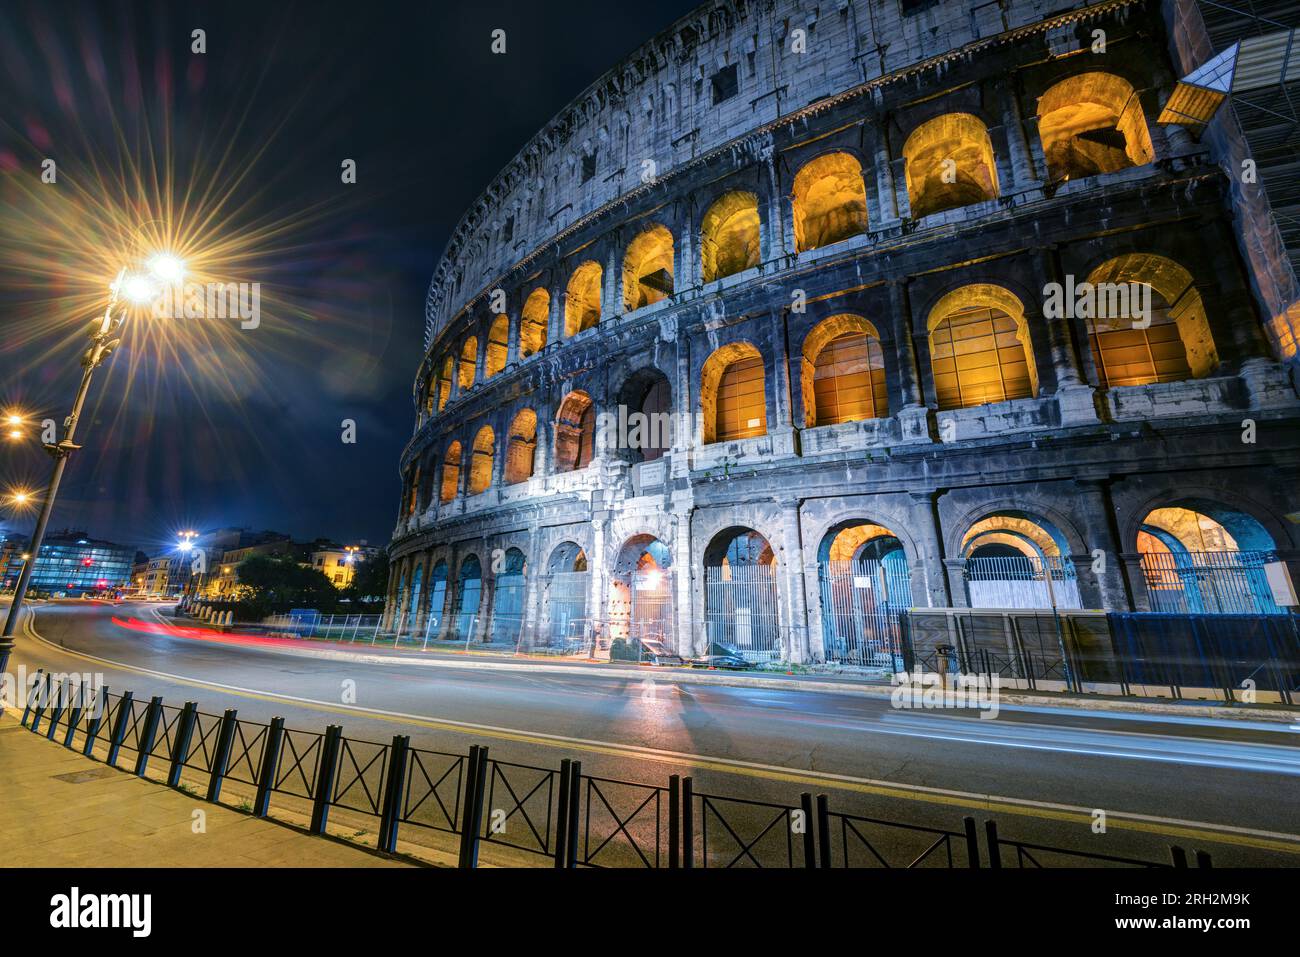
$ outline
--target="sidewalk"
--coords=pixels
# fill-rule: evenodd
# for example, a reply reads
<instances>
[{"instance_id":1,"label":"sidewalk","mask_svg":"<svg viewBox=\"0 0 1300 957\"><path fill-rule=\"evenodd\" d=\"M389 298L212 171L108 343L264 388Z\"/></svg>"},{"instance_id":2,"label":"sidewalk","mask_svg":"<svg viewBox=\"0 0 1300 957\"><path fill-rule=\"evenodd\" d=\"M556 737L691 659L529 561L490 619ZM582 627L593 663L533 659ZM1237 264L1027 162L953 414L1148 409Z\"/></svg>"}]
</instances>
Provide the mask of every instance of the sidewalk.
<instances>
[{"instance_id":1,"label":"sidewalk","mask_svg":"<svg viewBox=\"0 0 1300 957\"><path fill-rule=\"evenodd\" d=\"M22 728L12 713L0 711L0 833L10 836L4 855L5 867L350 867L355 868L411 866L407 863L332 839L309 835L289 826L264 820L133 775L92 760ZM193 833L194 811L203 811L205 833Z\"/></svg>"}]
</instances>

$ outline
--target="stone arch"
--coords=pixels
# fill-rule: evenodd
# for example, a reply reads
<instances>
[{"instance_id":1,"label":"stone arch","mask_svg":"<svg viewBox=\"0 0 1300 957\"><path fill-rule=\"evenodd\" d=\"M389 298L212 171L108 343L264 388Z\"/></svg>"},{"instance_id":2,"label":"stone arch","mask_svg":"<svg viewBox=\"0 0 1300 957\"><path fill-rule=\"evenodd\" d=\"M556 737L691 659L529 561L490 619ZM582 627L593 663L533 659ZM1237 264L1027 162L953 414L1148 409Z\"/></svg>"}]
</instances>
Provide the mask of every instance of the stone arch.
<instances>
[{"instance_id":1,"label":"stone arch","mask_svg":"<svg viewBox=\"0 0 1300 957\"><path fill-rule=\"evenodd\" d=\"M436 638L441 634L444 615L446 611L448 584L448 565L446 559L440 558L434 562L429 576L426 625L425 634Z\"/></svg>"},{"instance_id":2,"label":"stone arch","mask_svg":"<svg viewBox=\"0 0 1300 957\"><path fill-rule=\"evenodd\" d=\"M472 387L475 381L477 366L478 338L472 335L464 341L460 352L459 373L459 388L463 391Z\"/></svg>"},{"instance_id":3,"label":"stone arch","mask_svg":"<svg viewBox=\"0 0 1300 957\"><path fill-rule=\"evenodd\" d=\"M916 218L996 198L999 194L995 157L987 128L981 119L970 113L949 113L930 119L914 129L904 144L905 172L911 216Z\"/></svg>"},{"instance_id":4,"label":"stone arch","mask_svg":"<svg viewBox=\"0 0 1300 957\"><path fill-rule=\"evenodd\" d=\"M960 549L968 602L971 607L1052 608L1083 608L1067 534L1051 520L1035 512L1012 508L983 511L978 519L969 523L962 535Z\"/></svg>"},{"instance_id":5,"label":"stone arch","mask_svg":"<svg viewBox=\"0 0 1300 957\"><path fill-rule=\"evenodd\" d=\"M464 641L473 637L482 598L483 582L482 564L477 554L471 552L462 557L457 574L453 615L450 637Z\"/></svg>"},{"instance_id":6,"label":"stone arch","mask_svg":"<svg viewBox=\"0 0 1300 957\"><path fill-rule=\"evenodd\" d=\"M507 363L509 346L509 317L502 313L494 319L489 329L486 348L484 370L484 380L489 379L504 370Z\"/></svg>"},{"instance_id":7,"label":"stone arch","mask_svg":"<svg viewBox=\"0 0 1300 957\"><path fill-rule=\"evenodd\" d=\"M834 523L823 535L817 546L817 609L820 616L822 648L826 660L843 664L893 666L900 651L900 612L912 606L911 569L903 540L888 527L871 520L851 518Z\"/></svg>"},{"instance_id":8,"label":"stone arch","mask_svg":"<svg viewBox=\"0 0 1300 957\"><path fill-rule=\"evenodd\" d=\"M436 381L437 411L443 411L450 396L454 373L454 361L452 355L446 355Z\"/></svg>"},{"instance_id":9,"label":"stone arch","mask_svg":"<svg viewBox=\"0 0 1300 957\"><path fill-rule=\"evenodd\" d=\"M599 263L592 259L582 263L574 270L567 285L565 304L565 336L570 337L598 325L601 317L601 291L603 271Z\"/></svg>"},{"instance_id":10,"label":"stone arch","mask_svg":"<svg viewBox=\"0 0 1300 957\"><path fill-rule=\"evenodd\" d=\"M656 366L645 366L627 375L616 396L616 405L627 410L627 434L614 453L626 461L639 462L658 459L673 446L675 426L671 384L667 375Z\"/></svg>"},{"instance_id":11,"label":"stone arch","mask_svg":"<svg viewBox=\"0 0 1300 957\"><path fill-rule=\"evenodd\" d=\"M410 579L409 597L405 604L406 613L401 632L413 632L418 628L421 608L420 604L422 595L424 566L423 562L416 560Z\"/></svg>"},{"instance_id":12,"label":"stone arch","mask_svg":"<svg viewBox=\"0 0 1300 957\"><path fill-rule=\"evenodd\" d=\"M775 552L769 540L755 529L745 526L730 526L716 533L704 548L705 629L709 644L707 654L730 653L755 661L780 659L786 652L780 637L781 604Z\"/></svg>"},{"instance_id":13,"label":"stone arch","mask_svg":"<svg viewBox=\"0 0 1300 957\"><path fill-rule=\"evenodd\" d=\"M483 425L477 432L473 443L469 468L468 494L473 495L486 491L491 485L495 451L495 433L490 425Z\"/></svg>"},{"instance_id":14,"label":"stone arch","mask_svg":"<svg viewBox=\"0 0 1300 957\"><path fill-rule=\"evenodd\" d=\"M671 571L672 553L669 546L653 534L639 533L626 539L614 554L610 569L608 605L609 635L611 642L622 640L627 642L648 641L670 648L675 647L674 589Z\"/></svg>"},{"instance_id":15,"label":"stone arch","mask_svg":"<svg viewBox=\"0 0 1300 957\"><path fill-rule=\"evenodd\" d=\"M537 446L537 415L532 409L526 408L518 411L511 422L507 437L507 446L504 477L504 484L511 485L527 481L534 475Z\"/></svg>"},{"instance_id":16,"label":"stone arch","mask_svg":"<svg viewBox=\"0 0 1300 957\"><path fill-rule=\"evenodd\" d=\"M1034 355L1023 305L1018 297L1005 287L984 283L963 285L942 296L930 311L927 322L930 345L931 366L937 403L940 410L961 408L1037 395L1038 385Z\"/></svg>"},{"instance_id":17,"label":"stone arch","mask_svg":"<svg viewBox=\"0 0 1300 957\"><path fill-rule=\"evenodd\" d=\"M1058 182L1152 163L1155 154L1137 92L1128 81L1111 73L1090 71L1067 78L1051 86L1038 100L1038 127L1050 180Z\"/></svg>"},{"instance_id":18,"label":"stone arch","mask_svg":"<svg viewBox=\"0 0 1300 957\"><path fill-rule=\"evenodd\" d=\"M581 470L589 465L594 453L595 427L595 407L590 397L585 391L575 390L566 395L561 404L556 416L554 445L554 472L559 473Z\"/></svg>"},{"instance_id":19,"label":"stone arch","mask_svg":"<svg viewBox=\"0 0 1300 957\"><path fill-rule=\"evenodd\" d=\"M723 194L712 203L702 218L700 233L701 276L703 282L712 282L757 266L761 260L761 224L758 195L747 191L732 191Z\"/></svg>"},{"instance_id":20,"label":"stone arch","mask_svg":"<svg viewBox=\"0 0 1300 957\"><path fill-rule=\"evenodd\" d=\"M806 426L811 427L885 417L889 414L883 352L879 334L871 322L857 314L840 314L820 321L805 337L801 355L801 382Z\"/></svg>"},{"instance_id":21,"label":"stone arch","mask_svg":"<svg viewBox=\"0 0 1300 957\"><path fill-rule=\"evenodd\" d=\"M517 643L522 633L525 611L527 564L526 556L520 548L512 546L505 550L499 572L494 573L492 587L492 613L489 635L493 643Z\"/></svg>"},{"instance_id":22,"label":"stone arch","mask_svg":"<svg viewBox=\"0 0 1300 957\"><path fill-rule=\"evenodd\" d=\"M644 228L628 245L623 264L623 290L625 310L629 312L657 302L674 294L674 248L672 232L660 223Z\"/></svg>"},{"instance_id":23,"label":"stone arch","mask_svg":"<svg viewBox=\"0 0 1300 957\"><path fill-rule=\"evenodd\" d=\"M823 247L866 232L868 227L866 192L860 161L852 154L842 150L824 154L805 163L795 176L792 192L792 203L796 250L800 252Z\"/></svg>"},{"instance_id":24,"label":"stone arch","mask_svg":"<svg viewBox=\"0 0 1300 957\"><path fill-rule=\"evenodd\" d=\"M586 552L576 541L564 540L555 545L548 557L542 582L539 623L539 639L542 646L558 651L568 651L586 648L591 626L587 605L590 592L590 574Z\"/></svg>"},{"instance_id":25,"label":"stone arch","mask_svg":"<svg viewBox=\"0 0 1300 957\"><path fill-rule=\"evenodd\" d=\"M756 346L746 341L739 341L722 346L713 352L704 363L701 372L701 413L703 421L703 440L706 444L764 435L767 431L765 374L763 358Z\"/></svg>"},{"instance_id":26,"label":"stone arch","mask_svg":"<svg viewBox=\"0 0 1300 957\"><path fill-rule=\"evenodd\" d=\"M550 305L550 297L547 289L538 287L531 292L525 301L521 314L519 339L520 345L520 358L526 358L541 351L547 343Z\"/></svg>"},{"instance_id":27,"label":"stone arch","mask_svg":"<svg viewBox=\"0 0 1300 957\"><path fill-rule=\"evenodd\" d=\"M1210 376L1218 365L1218 356L1201 297L1188 270L1176 262L1158 254L1130 253L1108 259L1089 274L1083 293L1092 297L1091 303L1084 299L1083 310L1093 361L1101 387L1132 385ZM1151 293L1146 316L1135 316L1134 296L1141 293L1140 287L1147 287Z\"/></svg>"},{"instance_id":28,"label":"stone arch","mask_svg":"<svg viewBox=\"0 0 1300 957\"><path fill-rule=\"evenodd\" d=\"M459 490L462 459L462 447L460 441L452 441L449 446L443 458L442 475L440 490L440 502L449 503L455 499Z\"/></svg>"}]
</instances>

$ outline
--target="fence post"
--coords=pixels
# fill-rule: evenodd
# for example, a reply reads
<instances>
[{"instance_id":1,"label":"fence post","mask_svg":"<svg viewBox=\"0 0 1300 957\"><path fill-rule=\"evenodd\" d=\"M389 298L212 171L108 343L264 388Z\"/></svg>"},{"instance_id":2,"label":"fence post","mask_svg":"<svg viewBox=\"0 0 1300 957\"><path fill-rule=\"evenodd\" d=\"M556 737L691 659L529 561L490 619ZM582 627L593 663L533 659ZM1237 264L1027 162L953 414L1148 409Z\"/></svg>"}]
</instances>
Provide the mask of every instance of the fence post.
<instances>
[{"instance_id":1,"label":"fence post","mask_svg":"<svg viewBox=\"0 0 1300 957\"><path fill-rule=\"evenodd\" d=\"M137 777L144 777L157 730L158 724L162 714L162 696L153 696L146 712L144 725L139 736L137 756L134 772Z\"/></svg>"},{"instance_id":2,"label":"fence post","mask_svg":"<svg viewBox=\"0 0 1300 957\"><path fill-rule=\"evenodd\" d=\"M565 758L561 760L559 775L559 790L557 814L557 821L556 844L554 851L554 868L559 869L566 867L565 856L567 849L568 811L570 796L569 790L570 782L570 759Z\"/></svg>"},{"instance_id":3,"label":"fence post","mask_svg":"<svg viewBox=\"0 0 1300 957\"><path fill-rule=\"evenodd\" d=\"M978 835L976 823L973 817L967 816L963 818L963 822L968 858L968 867L972 869L980 869L981 863L978 842Z\"/></svg>"},{"instance_id":4,"label":"fence post","mask_svg":"<svg viewBox=\"0 0 1300 957\"><path fill-rule=\"evenodd\" d=\"M827 869L832 867L830 821L828 798L826 794L818 794L816 801L816 809L819 862L820 868Z\"/></svg>"},{"instance_id":5,"label":"fence post","mask_svg":"<svg viewBox=\"0 0 1300 957\"><path fill-rule=\"evenodd\" d=\"M59 722L65 711L64 703L68 697L71 680L65 677L59 689L55 691L55 698L50 721L46 736L48 740L54 740L55 735Z\"/></svg>"},{"instance_id":6,"label":"fence post","mask_svg":"<svg viewBox=\"0 0 1300 957\"><path fill-rule=\"evenodd\" d=\"M69 705L67 724L67 729L63 743L65 748L72 749L72 743L76 728L80 722L84 710L80 703L84 693L79 682L75 706Z\"/></svg>"},{"instance_id":7,"label":"fence post","mask_svg":"<svg viewBox=\"0 0 1300 957\"><path fill-rule=\"evenodd\" d=\"M382 801L382 814L377 845L379 850L391 853L395 851L397 839L398 826L401 815L405 788L405 780L409 748L409 736L395 735L391 745L389 771Z\"/></svg>"},{"instance_id":8,"label":"fence post","mask_svg":"<svg viewBox=\"0 0 1300 957\"><path fill-rule=\"evenodd\" d=\"M568 830L568 849L566 853L566 867L575 868L578 861L578 849L579 845L578 832L578 827L580 815L580 803L582 772L581 761L573 760L570 765L571 779Z\"/></svg>"},{"instance_id":9,"label":"fence post","mask_svg":"<svg viewBox=\"0 0 1300 957\"><path fill-rule=\"evenodd\" d=\"M119 708L118 715L110 734L109 748L106 763L115 766L125 736L128 723L132 716L134 696L132 691L125 691L119 700Z\"/></svg>"},{"instance_id":10,"label":"fence post","mask_svg":"<svg viewBox=\"0 0 1300 957\"><path fill-rule=\"evenodd\" d=\"M474 869L477 865L479 830L481 826L483 793L487 760L487 747L473 745L470 749L465 797L465 804L463 810L461 840L458 867L464 869Z\"/></svg>"},{"instance_id":11,"label":"fence post","mask_svg":"<svg viewBox=\"0 0 1300 957\"><path fill-rule=\"evenodd\" d=\"M680 775L674 774L669 778L668 798L669 804L668 851L668 869L679 869L680 862Z\"/></svg>"},{"instance_id":12,"label":"fence post","mask_svg":"<svg viewBox=\"0 0 1300 957\"><path fill-rule=\"evenodd\" d=\"M48 703L49 697L50 675L45 673L42 678L30 729L34 733L39 733L40 722Z\"/></svg>"},{"instance_id":13,"label":"fence post","mask_svg":"<svg viewBox=\"0 0 1300 957\"><path fill-rule=\"evenodd\" d=\"M690 869L694 867L693 810L693 779L689 775L682 779L682 821L683 869Z\"/></svg>"},{"instance_id":14,"label":"fence post","mask_svg":"<svg viewBox=\"0 0 1300 957\"><path fill-rule=\"evenodd\" d=\"M105 684L101 689L101 694L98 706L94 709L87 726L86 737L82 753L86 756L92 756L94 744L97 738L109 706L109 687Z\"/></svg>"},{"instance_id":15,"label":"fence post","mask_svg":"<svg viewBox=\"0 0 1300 957\"><path fill-rule=\"evenodd\" d=\"M197 714L197 702L186 702L179 717L172 749L171 760L167 782L168 786L174 788L179 785L182 768L189 755L190 745Z\"/></svg>"},{"instance_id":16,"label":"fence post","mask_svg":"<svg viewBox=\"0 0 1300 957\"><path fill-rule=\"evenodd\" d=\"M43 669L38 669L28 689L21 721L22 726L27 727L29 717L38 698L39 693L39 689L42 685L44 672Z\"/></svg>"},{"instance_id":17,"label":"fence post","mask_svg":"<svg viewBox=\"0 0 1300 957\"><path fill-rule=\"evenodd\" d=\"M800 796L800 808L803 818L804 827L803 838L803 846L804 868L809 869L815 869L817 865L816 850L816 840L814 832L814 817L812 795L804 791Z\"/></svg>"},{"instance_id":18,"label":"fence post","mask_svg":"<svg viewBox=\"0 0 1300 957\"><path fill-rule=\"evenodd\" d=\"M1196 864L1198 868L1212 868L1211 856L1208 852L1197 850L1195 853Z\"/></svg>"},{"instance_id":19,"label":"fence post","mask_svg":"<svg viewBox=\"0 0 1300 957\"><path fill-rule=\"evenodd\" d=\"M988 846L989 864L989 869L1001 869L1001 860L999 840L995 821L991 820L986 820L985 825L986 837Z\"/></svg>"},{"instance_id":20,"label":"fence post","mask_svg":"<svg viewBox=\"0 0 1300 957\"><path fill-rule=\"evenodd\" d=\"M1175 845L1171 845L1170 850L1173 868L1184 869L1188 867L1186 852L1182 847Z\"/></svg>"},{"instance_id":21,"label":"fence post","mask_svg":"<svg viewBox=\"0 0 1300 957\"><path fill-rule=\"evenodd\" d=\"M342 735L341 726L329 725L325 730L313 804L310 832L316 834L324 834L326 830L328 811L336 779Z\"/></svg>"},{"instance_id":22,"label":"fence post","mask_svg":"<svg viewBox=\"0 0 1300 957\"><path fill-rule=\"evenodd\" d=\"M284 731L284 718L277 716L272 718L268 728L261 769L259 775L253 810L254 817L265 817L269 809L270 796L275 784L275 776L277 772Z\"/></svg>"},{"instance_id":23,"label":"fence post","mask_svg":"<svg viewBox=\"0 0 1300 957\"><path fill-rule=\"evenodd\" d=\"M227 709L223 715L212 757L209 784L206 797L207 801L214 802L218 800L226 771L237 722L237 709Z\"/></svg>"}]
</instances>

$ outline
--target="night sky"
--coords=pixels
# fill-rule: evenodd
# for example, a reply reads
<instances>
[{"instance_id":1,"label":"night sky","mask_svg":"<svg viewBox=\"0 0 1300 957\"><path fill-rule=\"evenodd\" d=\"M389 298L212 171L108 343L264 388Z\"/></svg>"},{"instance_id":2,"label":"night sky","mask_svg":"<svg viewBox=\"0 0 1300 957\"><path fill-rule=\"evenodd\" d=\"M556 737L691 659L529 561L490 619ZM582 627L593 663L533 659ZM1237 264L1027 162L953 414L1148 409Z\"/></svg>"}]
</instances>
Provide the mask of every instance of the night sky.
<instances>
[{"instance_id":1,"label":"night sky","mask_svg":"<svg viewBox=\"0 0 1300 957\"><path fill-rule=\"evenodd\" d=\"M694 6L695 2L401 3L71 3L7 0L0 8L0 406L62 421L74 394L85 332L127 247L144 247L140 194L190 206L200 244L236 241L237 280L262 283L262 326L252 331L219 319L181 319L163 328L153 316L133 317L117 353L100 369L50 528L72 527L154 553L174 544L177 530L233 525L275 529L299 537L385 544L398 511L397 459L414 426L410 388L421 353L423 301L436 259L464 210L534 132L599 75ZM43 489L50 462L34 437L0 445L0 489ZM3 507L0 530L27 533L36 515ZM491 53L491 31L506 30L507 54ZM41 183L42 160L56 160L57 183ZM207 53L190 52L194 28L206 30ZM356 160L357 184L343 185L340 164ZM343 419L357 422L357 444L341 442ZM108 218L115 243L98 242Z\"/></svg>"}]
</instances>

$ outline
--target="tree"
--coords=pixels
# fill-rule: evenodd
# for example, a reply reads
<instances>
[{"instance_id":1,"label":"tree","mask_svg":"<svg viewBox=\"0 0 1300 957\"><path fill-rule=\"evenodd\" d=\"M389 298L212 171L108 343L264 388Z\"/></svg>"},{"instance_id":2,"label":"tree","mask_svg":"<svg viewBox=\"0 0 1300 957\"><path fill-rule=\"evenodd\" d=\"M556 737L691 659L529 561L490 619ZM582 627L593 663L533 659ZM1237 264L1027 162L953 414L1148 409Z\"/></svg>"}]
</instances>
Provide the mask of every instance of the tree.
<instances>
[{"instance_id":1,"label":"tree","mask_svg":"<svg viewBox=\"0 0 1300 957\"><path fill-rule=\"evenodd\" d=\"M383 603L387 593L389 573L389 563L387 553L381 552L374 557L357 563L351 582L344 590L344 597L354 604Z\"/></svg>"},{"instance_id":2,"label":"tree","mask_svg":"<svg viewBox=\"0 0 1300 957\"><path fill-rule=\"evenodd\" d=\"M284 555L254 555L241 563L235 571L241 588L241 618L258 618L296 608L311 608L321 612L332 612L339 599L339 592L321 571L300 565L293 557Z\"/></svg>"}]
</instances>

